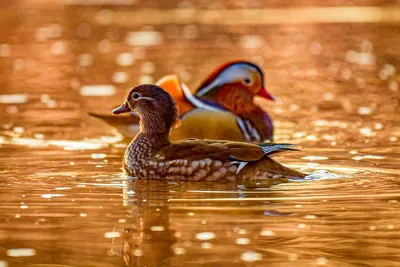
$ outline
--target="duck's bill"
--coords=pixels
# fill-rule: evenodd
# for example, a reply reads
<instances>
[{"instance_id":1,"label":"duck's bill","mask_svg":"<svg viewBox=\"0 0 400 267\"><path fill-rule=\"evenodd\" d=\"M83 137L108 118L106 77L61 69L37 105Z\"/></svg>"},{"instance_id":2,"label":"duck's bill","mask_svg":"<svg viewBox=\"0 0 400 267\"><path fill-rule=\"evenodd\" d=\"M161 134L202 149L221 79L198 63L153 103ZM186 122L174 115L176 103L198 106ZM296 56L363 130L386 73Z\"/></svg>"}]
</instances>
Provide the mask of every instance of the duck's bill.
<instances>
[{"instance_id":1,"label":"duck's bill","mask_svg":"<svg viewBox=\"0 0 400 267\"><path fill-rule=\"evenodd\" d=\"M113 110L113 114L117 115L118 114L126 113L131 112L131 110L128 105L129 104L125 103L123 104L119 107Z\"/></svg>"},{"instance_id":2,"label":"duck's bill","mask_svg":"<svg viewBox=\"0 0 400 267\"><path fill-rule=\"evenodd\" d=\"M261 89L258 94L258 96L274 101L275 101L275 97L270 94L265 88L261 88Z\"/></svg>"}]
</instances>

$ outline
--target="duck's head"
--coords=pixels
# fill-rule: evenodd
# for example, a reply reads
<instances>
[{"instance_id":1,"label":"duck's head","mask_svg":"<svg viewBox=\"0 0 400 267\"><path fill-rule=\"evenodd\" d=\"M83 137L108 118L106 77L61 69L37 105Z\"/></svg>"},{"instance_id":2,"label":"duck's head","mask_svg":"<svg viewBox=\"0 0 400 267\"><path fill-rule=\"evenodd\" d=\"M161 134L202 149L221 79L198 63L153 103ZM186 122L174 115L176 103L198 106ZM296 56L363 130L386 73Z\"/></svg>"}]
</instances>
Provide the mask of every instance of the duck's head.
<instances>
[{"instance_id":1,"label":"duck's head","mask_svg":"<svg viewBox=\"0 0 400 267\"><path fill-rule=\"evenodd\" d=\"M176 103L169 93L157 85L148 84L144 84L135 87L130 91L126 100L121 106L113 110L113 114L117 115L118 114L130 112L135 112L139 114L141 119L141 131L150 134L160 134L165 132L169 132L172 128L179 126L179 122L180 122L178 109Z\"/></svg>"},{"instance_id":2,"label":"duck's head","mask_svg":"<svg viewBox=\"0 0 400 267\"><path fill-rule=\"evenodd\" d=\"M275 100L275 98L264 88L264 75L262 70L260 67L253 63L245 61L233 61L225 64L216 69L199 87L196 92L196 95L211 98L215 98L222 87L226 88L230 86L232 89L240 87L244 89L252 96L259 96L266 99Z\"/></svg>"}]
</instances>

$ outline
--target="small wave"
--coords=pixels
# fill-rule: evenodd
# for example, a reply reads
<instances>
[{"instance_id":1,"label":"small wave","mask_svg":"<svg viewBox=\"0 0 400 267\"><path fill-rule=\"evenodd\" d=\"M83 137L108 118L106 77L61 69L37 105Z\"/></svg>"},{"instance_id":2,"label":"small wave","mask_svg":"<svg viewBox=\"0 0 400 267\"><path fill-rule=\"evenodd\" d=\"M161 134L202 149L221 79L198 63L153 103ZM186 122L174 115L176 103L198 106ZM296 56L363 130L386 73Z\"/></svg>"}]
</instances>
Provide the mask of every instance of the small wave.
<instances>
[{"instance_id":1,"label":"small wave","mask_svg":"<svg viewBox=\"0 0 400 267\"><path fill-rule=\"evenodd\" d=\"M335 179L344 178L345 176L330 172L331 171L325 170L316 170L311 173L307 175L304 179L305 180L320 180Z\"/></svg>"}]
</instances>

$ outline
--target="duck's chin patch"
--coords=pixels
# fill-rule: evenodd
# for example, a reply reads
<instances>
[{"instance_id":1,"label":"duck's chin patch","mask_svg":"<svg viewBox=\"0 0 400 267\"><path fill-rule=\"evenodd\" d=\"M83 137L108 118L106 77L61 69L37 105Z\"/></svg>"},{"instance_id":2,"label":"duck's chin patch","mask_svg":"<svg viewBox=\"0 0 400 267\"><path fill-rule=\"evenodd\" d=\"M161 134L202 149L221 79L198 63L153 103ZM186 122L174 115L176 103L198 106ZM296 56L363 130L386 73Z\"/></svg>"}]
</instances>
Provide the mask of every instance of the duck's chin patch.
<instances>
[{"instance_id":1,"label":"duck's chin patch","mask_svg":"<svg viewBox=\"0 0 400 267\"><path fill-rule=\"evenodd\" d=\"M130 107L131 109L131 113L135 113L139 115L140 115L141 111L142 111L140 107L137 105L134 106L136 107Z\"/></svg>"}]
</instances>

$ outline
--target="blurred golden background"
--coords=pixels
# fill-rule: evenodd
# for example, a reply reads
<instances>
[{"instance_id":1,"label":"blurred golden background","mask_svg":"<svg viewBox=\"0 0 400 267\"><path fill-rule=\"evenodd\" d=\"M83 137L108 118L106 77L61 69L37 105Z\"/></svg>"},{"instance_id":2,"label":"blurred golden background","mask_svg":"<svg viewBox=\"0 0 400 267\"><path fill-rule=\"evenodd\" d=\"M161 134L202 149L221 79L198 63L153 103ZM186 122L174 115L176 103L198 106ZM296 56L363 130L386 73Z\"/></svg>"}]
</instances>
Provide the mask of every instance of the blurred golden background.
<instances>
[{"instance_id":1,"label":"blurred golden background","mask_svg":"<svg viewBox=\"0 0 400 267\"><path fill-rule=\"evenodd\" d=\"M294 1L254 0L142 1L132 0L16 0L0 2L0 234L0 266L233 266L378 266L397 266L400 260L399 180L400 98L400 1L368 0L341 1L309 0ZM310 174L306 182L294 181L272 186L268 183L196 183L128 180L120 174L121 158L126 145L115 131L99 120L89 117L88 112L108 113L123 100L130 88L141 83L154 83L164 75L175 73L191 88L196 88L215 68L230 60L247 60L259 65L264 71L266 88L277 98L276 103L256 99L273 120L276 141L298 144L301 152L278 156L279 161Z\"/></svg>"}]
</instances>

